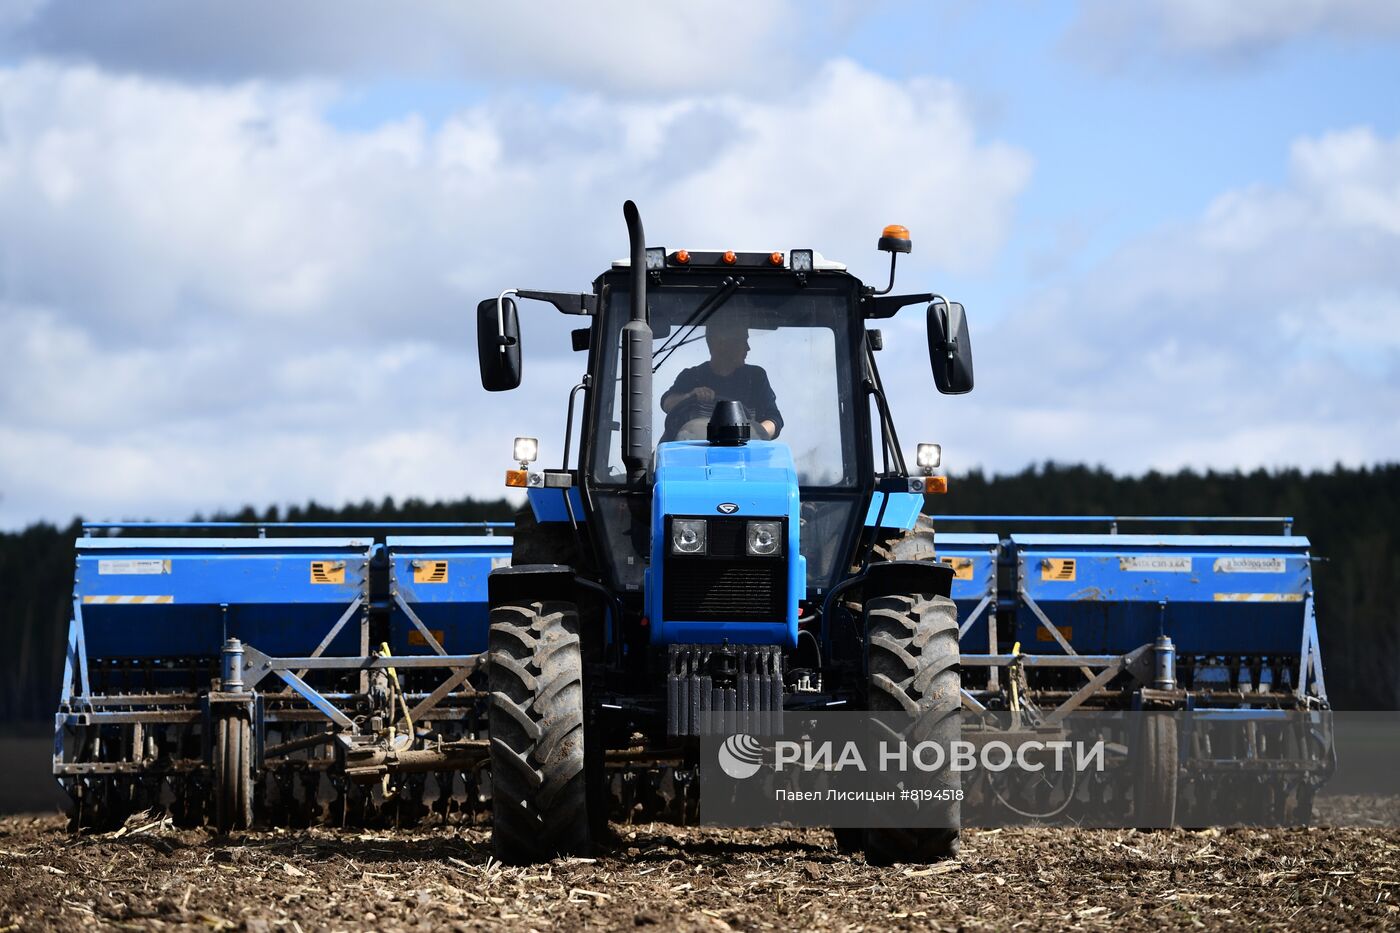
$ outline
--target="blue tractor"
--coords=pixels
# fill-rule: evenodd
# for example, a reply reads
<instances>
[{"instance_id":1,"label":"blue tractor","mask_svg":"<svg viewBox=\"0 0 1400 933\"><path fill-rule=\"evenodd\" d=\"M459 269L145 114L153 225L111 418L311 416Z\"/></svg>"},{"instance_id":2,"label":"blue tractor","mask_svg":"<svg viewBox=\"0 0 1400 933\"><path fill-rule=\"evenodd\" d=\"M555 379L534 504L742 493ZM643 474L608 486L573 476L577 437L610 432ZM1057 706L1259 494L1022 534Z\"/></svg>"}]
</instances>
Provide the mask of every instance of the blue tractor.
<instances>
[{"instance_id":1,"label":"blue tractor","mask_svg":"<svg viewBox=\"0 0 1400 933\"><path fill-rule=\"evenodd\" d=\"M948 395L973 389L971 347L963 306L932 294L891 295L897 258L912 246L905 227L888 226L877 244L891 255L890 285L878 291L811 249L759 252L648 248L636 206L624 205L631 250L581 294L509 289L477 307L482 386L491 391L514 390L521 380L520 299L543 301L582 319L572 345L589 356L584 377L571 394L563 456L557 468L534 470L538 440L518 437L506 485L525 489L529 505L517 517L511 565L490 573L490 749L495 840L501 858L521 862L584 849L605 820L610 800L659 791L683 814L694 799L698 738L705 733L773 731L785 710L862 709L896 711L939 708L955 714L961 706L952 567L935 560L932 532L919 520L926 493L942 490L938 446L921 444L911 471L895 429L876 361L883 337L871 325L911 305L925 306L935 386ZM928 861L954 853L959 832L946 827L842 833L843 844L862 846L873 861ZM576 396L583 394L577 462L570 459ZM644 766L620 773L606 766L621 759Z\"/></svg>"}]
</instances>

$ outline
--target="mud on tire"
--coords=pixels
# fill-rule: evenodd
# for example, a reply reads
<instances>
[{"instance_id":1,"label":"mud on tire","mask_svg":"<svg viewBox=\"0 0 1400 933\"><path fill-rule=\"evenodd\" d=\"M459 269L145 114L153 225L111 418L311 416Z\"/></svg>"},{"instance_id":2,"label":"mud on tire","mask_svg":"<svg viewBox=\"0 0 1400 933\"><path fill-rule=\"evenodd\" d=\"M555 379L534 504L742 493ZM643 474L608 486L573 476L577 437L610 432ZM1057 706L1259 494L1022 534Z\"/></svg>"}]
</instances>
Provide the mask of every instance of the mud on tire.
<instances>
[{"instance_id":1,"label":"mud on tire","mask_svg":"<svg viewBox=\"0 0 1400 933\"><path fill-rule=\"evenodd\" d=\"M517 864L543 861L558 855L584 853L591 845L585 786L584 698L578 611L571 602L537 602L496 606L491 609L489 634L490 752L493 805L493 843L498 859Z\"/></svg>"},{"instance_id":2,"label":"mud on tire","mask_svg":"<svg viewBox=\"0 0 1400 933\"><path fill-rule=\"evenodd\" d=\"M941 596L883 596L865 601L868 661L868 710L880 713L905 712L914 717L904 735L906 742L937 741L946 748L960 737L961 686L956 608L952 600ZM960 806L956 801L932 804L941 810L931 822L938 825L910 828L867 828L864 842L868 861L873 864L926 863L957 856L959 849ZM941 788L959 789L960 783L957 773L947 770L930 776Z\"/></svg>"}]
</instances>

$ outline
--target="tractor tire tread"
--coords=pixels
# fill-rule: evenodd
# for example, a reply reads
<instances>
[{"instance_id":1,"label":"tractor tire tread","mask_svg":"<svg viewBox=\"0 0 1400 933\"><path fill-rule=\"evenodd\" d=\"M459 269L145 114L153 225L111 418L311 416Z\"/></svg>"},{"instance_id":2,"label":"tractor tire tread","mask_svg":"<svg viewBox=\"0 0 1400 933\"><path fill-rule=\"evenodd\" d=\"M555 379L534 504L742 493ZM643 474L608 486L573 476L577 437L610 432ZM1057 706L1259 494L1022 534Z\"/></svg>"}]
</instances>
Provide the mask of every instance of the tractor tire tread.
<instances>
[{"instance_id":1,"label":"tractor tire tread","mask_svg":"<svg viewBox=\"0 0 1400 933\"><path fill-rule=\"evenodd\" d=\"M584 717L581 648L578 613L571 603L550 601L502 605L491 609L489 644L490 727L493 794L493 840L497 857L507 863L522 864L544 861L559 854L583 854L590 846L586 800L583 751Z\"/></svg>"},{"instance_id":2,"label":"tractor tire tread","mask_svg":"<svg viewBox=\"0 0 1400 933\"><path fill-rule=\"evenodd\" d=\"M868 708L873 712L904 712L916 717L900 738L917 742L932 739L946 742L958 735L960 727L961 691L956 608L951 599L942 596L922 597L897 595L869 598L865 601L869 679ZM866 857L871 864L928 863L958 856L960 841L958 804L950 804L944 812L952 827L868 828L863 835ZM944 786L959 787L956 774L932 776Z\"/></svg>"}]
</instances>

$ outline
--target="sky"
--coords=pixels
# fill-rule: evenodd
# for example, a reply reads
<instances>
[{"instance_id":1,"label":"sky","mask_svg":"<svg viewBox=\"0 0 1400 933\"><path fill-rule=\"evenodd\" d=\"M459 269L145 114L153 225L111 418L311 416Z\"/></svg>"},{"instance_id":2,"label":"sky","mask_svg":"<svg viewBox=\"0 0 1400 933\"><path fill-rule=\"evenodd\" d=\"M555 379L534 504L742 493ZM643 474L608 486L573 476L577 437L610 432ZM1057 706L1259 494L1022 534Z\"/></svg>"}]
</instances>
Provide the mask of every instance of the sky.
<instances>
[{"instance_id":1,"label":"sky","mask_svg":"<svg viewBox=\"0 0 1400 933\"><path fill-rule=\"evenodd\" d=\"M80 517L177 519L250 505L499 495L513 435L539 435L543 462L560 456L566 395L583 370L566 333L576 322L537 302L522 305L526 379L512 395L484 393L476 368L474 305L508 287L582 291L627 245L621 202L636 199L653 246L814 247L882 286L888 263L874 243L887 223L909 226L915 248L900 264L899 291L938 291L968 307L978 386L969 396L941 397L932 388L918 307L886 322L881 366L903 442L939 441L948 471L1012 472L1044 460L1098 464L1116 471L1354 466L1400 460L1400 3L1389 0L1180 0L971 3L762 0L735 19L732 4L371 2L0 0L0 529Z\"/></svg>"}]
</instances>

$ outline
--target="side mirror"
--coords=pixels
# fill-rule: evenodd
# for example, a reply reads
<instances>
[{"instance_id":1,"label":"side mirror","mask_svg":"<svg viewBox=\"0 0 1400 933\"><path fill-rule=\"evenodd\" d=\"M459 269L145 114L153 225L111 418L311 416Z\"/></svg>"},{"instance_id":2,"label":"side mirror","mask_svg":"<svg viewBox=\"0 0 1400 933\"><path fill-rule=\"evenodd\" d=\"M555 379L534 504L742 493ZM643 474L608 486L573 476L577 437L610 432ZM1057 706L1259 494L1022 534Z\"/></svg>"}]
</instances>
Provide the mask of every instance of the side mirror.
<instances>
[{"instance_id":1,"label":"side mirror","mask_svg":"<svg viewBox=\"0 0 1400 933\"><path fill-rule=\"evenodd\" d=\"M963 304L938 299L929 305L927 312L927 336L932 373L938 391L943 394L963 394L972 390L974 384L971 343Z\"/></svg>"},{"instance_id":2,"label":"side mirror","mask_svg":"<svg viewBox=\"0 0 1400 933\"><path fill-rule=\"evenodd\" d=\"M488 299L478 303L477 312L478 352L482 385L488 391L504 391L514 389L520 384L522 372L522 360L520 334L516 304L513 298L504 296L498 299Z\"/></svg>"}]
</instances>

